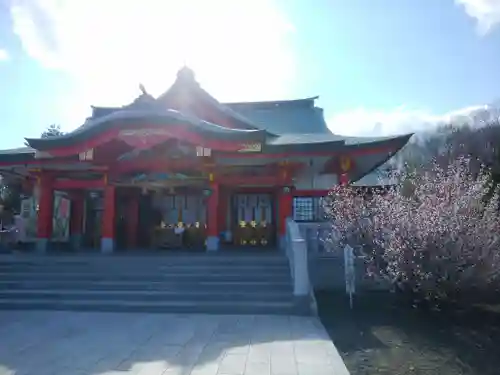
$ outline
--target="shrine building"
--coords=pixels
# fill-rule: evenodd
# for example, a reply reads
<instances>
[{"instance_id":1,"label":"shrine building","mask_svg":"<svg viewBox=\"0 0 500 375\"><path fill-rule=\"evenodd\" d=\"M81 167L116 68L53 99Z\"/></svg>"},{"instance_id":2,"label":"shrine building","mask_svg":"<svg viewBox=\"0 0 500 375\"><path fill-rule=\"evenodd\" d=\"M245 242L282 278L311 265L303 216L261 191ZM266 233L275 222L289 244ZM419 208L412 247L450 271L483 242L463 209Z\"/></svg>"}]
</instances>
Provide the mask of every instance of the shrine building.
<instances>
[{"instance_id":1,"label":"shrine building","mask_svg":"<svg viewBox=\"0 0 500 375\"><path fill-rule=\"evenodd\" d=\"M150 249L178 249L188 251L217 251L225 248L234 251L240 248L262 251L282 247L286 230L285 219L290 217L297 221L318 220L320 201L334 184L353 184L383 164L407 143L411 135L373 138L363 137L345 137L334 134L327 128L322 109L315 106L316 97L295 100L231 103L220 103L199 85L192 70L184 66L178 73L175 83L164 93L155 99L141 86L142 94L131 103L120 107L92 107L92 114L80 127L64 135L42 138L27 138L25 148L0 151L0 172L9 183L22 183L24 196L21 207L23 242L32 243L40 253L61 246L80 251L99 249L104 253Z\"/></svg>"}]
</instances>

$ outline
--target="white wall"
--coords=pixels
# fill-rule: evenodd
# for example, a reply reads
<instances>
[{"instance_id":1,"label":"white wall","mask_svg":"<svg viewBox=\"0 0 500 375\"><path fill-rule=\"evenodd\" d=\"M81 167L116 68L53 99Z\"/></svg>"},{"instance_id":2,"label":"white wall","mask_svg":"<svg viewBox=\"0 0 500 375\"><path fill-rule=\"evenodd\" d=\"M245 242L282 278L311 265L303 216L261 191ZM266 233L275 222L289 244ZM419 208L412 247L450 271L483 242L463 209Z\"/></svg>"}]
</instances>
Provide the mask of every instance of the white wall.
<instances>
[{"instance_id":1,"label":"white wall","mask_svg":"<svg viewBox=\"0 0 500 375\"><path fill-rule=\"evenodd\" d=\"M314 174L305 172L305 173L300 175L295 178L294 185L297 190L324 190L329 189L338 184L338 178L336 174Z\"/></svg>"}]
</instances>

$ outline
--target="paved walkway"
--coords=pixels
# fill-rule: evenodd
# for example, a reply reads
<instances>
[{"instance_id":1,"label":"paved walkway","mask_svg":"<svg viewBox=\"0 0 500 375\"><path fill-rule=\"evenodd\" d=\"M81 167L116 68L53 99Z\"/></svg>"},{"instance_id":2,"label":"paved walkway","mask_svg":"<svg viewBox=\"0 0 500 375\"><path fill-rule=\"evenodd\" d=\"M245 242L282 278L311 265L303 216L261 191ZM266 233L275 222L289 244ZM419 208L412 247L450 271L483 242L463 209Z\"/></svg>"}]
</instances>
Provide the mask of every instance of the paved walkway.
<instances>
[{"instance_id":1,"label":"paved walkway","mask_svg":"<svg viewBox=\"0 0 500 375\"><path fill-rule=\"evenodd\" d=\"M219 374L238 375L294 375L321 375L325 374L340 375L348 374L344 364L320 322L312 317L185 315L65 312L0 311L0 374L33 375L113 374L128 375L136 374L159 375L214 375Z\"/></svg>"}]
</instances>

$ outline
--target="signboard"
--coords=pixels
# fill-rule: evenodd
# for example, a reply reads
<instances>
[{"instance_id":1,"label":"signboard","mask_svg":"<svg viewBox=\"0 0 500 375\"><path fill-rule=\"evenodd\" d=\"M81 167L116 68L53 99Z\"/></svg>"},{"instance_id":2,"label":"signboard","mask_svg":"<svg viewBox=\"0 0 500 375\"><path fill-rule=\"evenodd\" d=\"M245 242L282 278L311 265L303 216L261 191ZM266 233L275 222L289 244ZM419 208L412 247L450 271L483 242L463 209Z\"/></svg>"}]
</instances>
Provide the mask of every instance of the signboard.
<instances>
[{"instance_id":1,"label":"signboard","mask_svg":"<svg viewBox=\"0 0 500 375\"><path fill-rule=\"evenodd\" d=\"M353 304L353 296L355 292L355 263L354 250L350 245L346 245L344 249L344 262L345 278L346 292L349 296L350 306L352 310Z\"/></svg>"},{"instance_id":2,"label":"signboard","mask_svg":"<svg viewBox=\"0 0 500 375\"><path fill-rule=\"evenodd\" d=\"M262 150L262 144L260 143L250 143L248 144L242 144L240 149L238 149L238 152L244 153L251 152L261 152Z\"/></svg>"}]
</instances>

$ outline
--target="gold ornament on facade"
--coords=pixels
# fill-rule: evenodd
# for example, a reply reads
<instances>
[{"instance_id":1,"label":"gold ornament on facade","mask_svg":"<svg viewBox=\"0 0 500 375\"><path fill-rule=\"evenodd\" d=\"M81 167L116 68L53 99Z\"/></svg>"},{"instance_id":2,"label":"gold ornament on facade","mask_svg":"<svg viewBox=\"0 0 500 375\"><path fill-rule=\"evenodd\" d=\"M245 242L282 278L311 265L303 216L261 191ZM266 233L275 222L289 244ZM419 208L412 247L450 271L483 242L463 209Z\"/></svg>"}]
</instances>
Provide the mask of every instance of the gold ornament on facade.
<instances>
[{"instance_id":1,"label":"gold ornament on facade","mask_svg":"<svg viewBox=\"0 0 500 375\"><path fill-rule=\"evenodd\" d=\"M247 223L245 221L241 221L240 220L239 225L241 228L245 228Z\"/></svg>"},{"instance_id":2,"label":"gold ornament on facade","mask_svg":"<svg viewBox=\"0 0 500 375\"><path fill-rule=\"evenodd\" d=\"M352 162L350 157L346 156L341 156L339 160L340 168L343 173L347 172L351 169L352 165Z\"/></svg>"},{"instance_id":3,"label":"gold ornament on facade","mask_svg":"<svg viewBox=\"0 0 500 375\"><path fill-rule=\"evenodd\" d=\"M264 237L262 240L261 238L261 244L264 246L266 246L268 242Z\"/></svg>"},{"instance_id":4,"label":"gold ornament on facade","mask_svg":"<svg viewBox=\"0 0 500 375\"><path fill-rule=\"evenodd\" d=\"M250 222L250 224L252 228L256 228L257 226L257 222L254 220Z\"/></svg>"}]
</instances>

